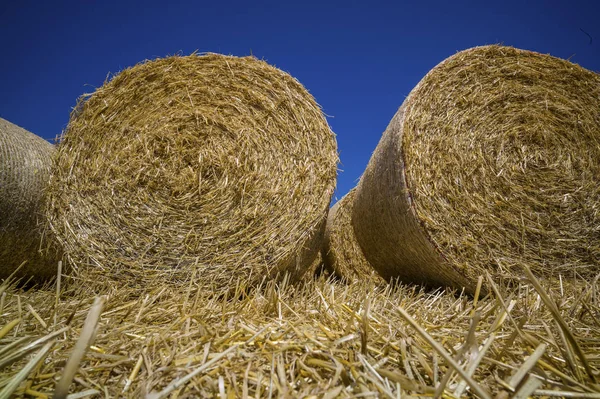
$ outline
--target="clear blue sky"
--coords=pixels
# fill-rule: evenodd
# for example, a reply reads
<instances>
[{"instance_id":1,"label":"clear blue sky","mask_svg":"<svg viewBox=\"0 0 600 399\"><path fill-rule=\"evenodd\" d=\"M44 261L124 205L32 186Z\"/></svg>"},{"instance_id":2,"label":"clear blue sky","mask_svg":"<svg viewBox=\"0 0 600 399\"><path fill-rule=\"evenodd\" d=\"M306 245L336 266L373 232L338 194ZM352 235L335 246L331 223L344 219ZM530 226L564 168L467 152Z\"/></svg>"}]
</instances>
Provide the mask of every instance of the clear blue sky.
<instances>
[{"instance_id":1,"label":"clear blue sky","mask_svg":"<svg viewBox=\"0 0 600 399\"><path fill-rule=\"evenodd\" d=\"M113 73L144 60L176 53L188 54L196 50L238 55L253 54L290 73L306 86L322 106L337 137L342 164L336 196L340 197L355 185L387 124L408 93L427 72L440 61L460 50L479 45L501 43L567 58L591 70L600 71L600 0L576 1L404 1L253 1L145 1L28 1L2 0L0 7L0 116L47 139L52 139L63 130L78 96L101 85L109 72Z\"/></svg>"}]
</instances>

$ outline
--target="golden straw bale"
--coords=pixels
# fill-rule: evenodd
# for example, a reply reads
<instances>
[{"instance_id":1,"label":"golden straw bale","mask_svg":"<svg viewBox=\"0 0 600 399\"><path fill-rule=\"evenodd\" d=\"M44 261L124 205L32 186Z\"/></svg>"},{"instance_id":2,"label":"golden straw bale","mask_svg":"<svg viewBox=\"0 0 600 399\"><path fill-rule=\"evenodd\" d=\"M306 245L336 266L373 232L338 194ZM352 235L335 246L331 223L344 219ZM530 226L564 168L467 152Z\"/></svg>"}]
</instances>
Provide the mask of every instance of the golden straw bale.
<instances>
[{"instance_id":1,"label":"golden straw bale","mask_svg":"<svg viewBox=\"0 0 600 399\"><path fill-rule=\"evenodd\" d=\"M592 276L600 270L600 76L568 61L529 51L494 45L462 51L444 61L427 74L407 98L389 125L371 159L358 188L352 220L357 238L368 260L382 275L436 286L448 285L473 291L476 278L486 272L507 283L521 276L520 265L526 264L539 276L573 275Z\"/></svg>"},{"instance_id":2,"label":"golden straw bale","mask_svg":"<svg viewBox=\"0 0 600 399\"><path fill-rule=\"evenodd\" d=\"M300 277L312 263L320 248L327 210L335 185L337 161L336 141L319 106L303 86L288 74L253 57L242 58L213 54L195 55L177 56L145 62L124 70L82 101L73 113L59 145L49 189L48 213L52 228L65 247L72 264L78 268L100 268L106 275L129 276L129 281L145 282L168 276L174 280L185 280L195 270L199 279L217 289L225 288L231 280L242 279L250 285L267 277L289 273L294 280Z\"/></svg>"}]
</instances>

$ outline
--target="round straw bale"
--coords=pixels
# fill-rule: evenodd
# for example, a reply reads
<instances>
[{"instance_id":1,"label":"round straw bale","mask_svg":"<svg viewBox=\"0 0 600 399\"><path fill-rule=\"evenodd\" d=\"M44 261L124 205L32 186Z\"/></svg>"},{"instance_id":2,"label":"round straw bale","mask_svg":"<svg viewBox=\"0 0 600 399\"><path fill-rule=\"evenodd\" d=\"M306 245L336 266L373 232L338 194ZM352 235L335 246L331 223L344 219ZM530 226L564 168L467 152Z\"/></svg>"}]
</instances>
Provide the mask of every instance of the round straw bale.
<instances>
[{"instance_id":1,"label":"round straw bale","mask_svg":"<svg viewBox=\"0 0 600 399\"><path fill-rule=\"evenodd\" d=\"M209 54L171 57L144 62L121 72L81 102L73 113L58 148L50 184L48 213L51 225L72 263L79 268L96 267L116 276L128 273L131 281L145 282L168 275L174 280L187 279L194 269L202 282L224 289L231 280L241 280L250 285L266 277L290 273L293 279L300 277L312 263L320 248L327 210L335 185L337 162L336 140L319 106L303 86L288 74L253 57L237 57Z\"/></svg>"},{"instance_id":2,"label":"round straw bale","mask_svg":"<svg viewBox=\"0 0 600 399\"><path fill-rule=\"evenodd\" d=\"M384 276L432 285L448 285L472 291L478 277L486 272L507 282L522 275L521 265L527 265L538 275L594 275L600 268L600 76L568 61L528 51L494 45L462 51L444 61L427 74L407 98L387 128L370 161L358 188L352 220L357 238L369 262Z\"/></svg>"},{"instance_id":3,"label":"round straw bale","mask_svg":"<svg viewBox=\"0 0 600 399\"><path fill-rule=\"evenodd\" d=\"M351 222L353 203L356 191L354 187L330 209L327 220L324 242L322 253L325 265L337 275L344 280L348 281L363 280L369 278L373 278L380 283L385 282L382 278L373 268L365 258L355 236Z\"/></svg>"},{"instance_id":4,"label":"round straw bale","mask_svg":"<svg viewBox=\"0 0 600 399\"><path fill-rule=\"evenodd\" d=\"M45 232L43 220L43 192L48 182L51 164L51 158L54 148L49 142L5 120L0 117L0 278L7 278L25 261L15 277L32 277L36 280L42 280L56 275L60 254L55 247L50 248L50 240L43 239Z\"/></svg>"}]
</instances>

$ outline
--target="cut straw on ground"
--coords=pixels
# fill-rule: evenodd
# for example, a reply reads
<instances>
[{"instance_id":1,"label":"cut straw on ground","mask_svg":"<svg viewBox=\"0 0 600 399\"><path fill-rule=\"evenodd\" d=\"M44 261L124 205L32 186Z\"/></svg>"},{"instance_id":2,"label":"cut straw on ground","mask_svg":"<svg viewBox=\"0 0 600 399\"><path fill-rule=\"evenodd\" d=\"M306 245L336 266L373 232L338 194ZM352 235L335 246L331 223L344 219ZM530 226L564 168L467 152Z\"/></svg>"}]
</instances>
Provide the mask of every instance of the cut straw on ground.
<instances>
[{"instance_id":1,"label":"cut straw on ground","mask_svg":"<svg viewBox=\"0 0 600 399\"><path fill-rule=\"evenodd\" d=\"M144 292L126 285L110 287L92 282L62 285L58 308L54 308L57 287L26 291L7 285L4 310L0 317L1 326L17 323L21 303L21 321L0 339L0 392L16 378L23 378L13 390L13 397L51 397L57 394L57 381L72 375L58 393L71 395L125 397L284 397L432 397L436 391L443 397L598 397L600 390L577 357L580 374L568 366L559 332L564 328L555 322L555 309L583 352L593 376L600 372L600 336L590 314L600 314L600 297L595 286L585 281L565 282L562 289L547 281L538 281L539 288L525 281L518 286L519 295L481 280L489 294L476 300L451 291L432 291L401 285L373 287L365 281L348 283L322 277L299 284L278 285L272 282L250 291L238 287L245 294L229 298L217 298L198 284L156 287ZM46 345L50 345L44 359L25 374L24 368ZM24 304L30 304L42 320L57 320L45 329ZM75 348L83 341L89 342L89 331L95 331L94 343L81 352ZM94 308L94 295L101 295L106 299L101 310ZM547 295L558 308L550 310L541 295ZM89 319L95 313L96 329Z\"/></svg>"}]
</instances>

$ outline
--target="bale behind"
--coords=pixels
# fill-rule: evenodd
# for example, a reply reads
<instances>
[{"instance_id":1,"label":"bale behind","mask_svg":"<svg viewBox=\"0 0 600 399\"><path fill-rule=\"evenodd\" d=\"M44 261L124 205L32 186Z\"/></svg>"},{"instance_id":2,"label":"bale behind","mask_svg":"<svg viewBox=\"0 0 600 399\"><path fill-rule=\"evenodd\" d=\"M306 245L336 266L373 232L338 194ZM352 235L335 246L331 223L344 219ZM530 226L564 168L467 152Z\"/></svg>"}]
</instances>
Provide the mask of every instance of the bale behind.
<instances>
[{"instance_id":1,"label":"bale behind","mask_svg":"<svg viewBox=\"0 0 600 399\"><path fill-rule=\"evenodd\" d=\"M510 281L520 277L520 264L528 264L537 275L594 276L600 269L600 185L600 76L568 61L528 51L500 46L485 46L463 51L449 58L429 72L411 93L390 123L370 161L356 194L353 222L357 238L368 260L382 275L433 285L449 285L473 290L477 277L487 271L499 279Z\"/></svg>"}]
</instances>

